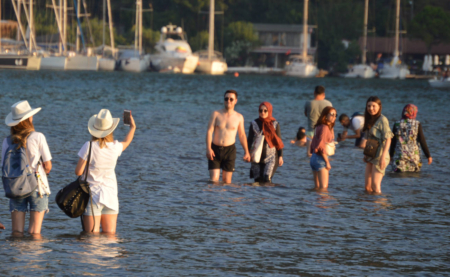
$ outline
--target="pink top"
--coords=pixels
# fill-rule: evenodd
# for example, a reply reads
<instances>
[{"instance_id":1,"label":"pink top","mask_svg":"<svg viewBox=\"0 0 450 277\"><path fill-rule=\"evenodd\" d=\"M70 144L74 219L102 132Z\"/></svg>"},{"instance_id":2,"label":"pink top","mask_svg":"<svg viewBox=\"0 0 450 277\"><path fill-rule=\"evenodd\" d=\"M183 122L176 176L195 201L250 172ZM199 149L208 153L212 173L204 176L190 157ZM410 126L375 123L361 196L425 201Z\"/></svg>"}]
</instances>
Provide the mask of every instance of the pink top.
<instances>
[{"instance_id":1,"label":"pink top","mask_svg":"<svg viewBox=\"0 0 450 277\"><path fill-rule=\"evenodd\" d=\"M322 155L326 144L332 142L334 139L334 131L330 130L329 126L323 124L318 126L315 129L315 134L312 140L310 148L312 154L313 153L317 153L321 155Z\"/></svg>"}]
</instances>

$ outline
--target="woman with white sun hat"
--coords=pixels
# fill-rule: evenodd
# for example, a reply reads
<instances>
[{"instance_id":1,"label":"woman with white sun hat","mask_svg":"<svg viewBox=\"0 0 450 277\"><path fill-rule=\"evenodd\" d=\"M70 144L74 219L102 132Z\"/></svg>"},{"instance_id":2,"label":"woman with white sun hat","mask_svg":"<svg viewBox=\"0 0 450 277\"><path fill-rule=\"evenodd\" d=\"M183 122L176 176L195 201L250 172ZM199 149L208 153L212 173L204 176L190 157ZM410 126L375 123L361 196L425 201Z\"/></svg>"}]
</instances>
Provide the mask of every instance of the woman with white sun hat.
<instances>
[{"instance_id":1,"label":"woman with white sun hat","mask_svg":"<svg viewBox=\"0 0 450 277\"><path fill-rule=\"evenodd\" d=\"M31 234L40 234L45 213L48 212L48 198L50 191L47 176L52 169L51 154L45 137L41 132L36 132L33 123L33 116L39 112L42 108L31 108L30 104L25 100L18 102L11 106L11 111L7 116L5 120L5 124L10 127L11 135L3 140L2 149L2 165L4 164L6 155L9 147L16 145L20 148L24 148L25 150L31 172L36 172L38 188L32 192L30 196L18 199L14 198L10 198L10 209L12 221L12 228L13 234L23 234L24 230L26 212L30 211L30 219L28 232Z\"/></svg>"},{"instance_id":2,"label":"woman with white sun hat","mask_svg":"<svg viewBox=\"0 0 450 277\"><path fill-rule=\"evenodd\" d=\"M86 208L83 218L83 229L87 231L100 232L100 224L103 233L115 233L119 208L117 182L115 172L115 168L118 158L129 145L133 139L136 127L133 117L130 115L131 120L130 129L123 142L114 140L113 133L119 123L120 118L112 118L110 111L106 109L102 109L98 114L94 115L89 119L88 126L88 130L92 136L92 140L85 143L78 154L79 158L75 173L77 176L81 176L85 169L88 158L89 151L91 151L91 155L87 180L90 188L92 198Z\"/></svg>"}]
</instances>

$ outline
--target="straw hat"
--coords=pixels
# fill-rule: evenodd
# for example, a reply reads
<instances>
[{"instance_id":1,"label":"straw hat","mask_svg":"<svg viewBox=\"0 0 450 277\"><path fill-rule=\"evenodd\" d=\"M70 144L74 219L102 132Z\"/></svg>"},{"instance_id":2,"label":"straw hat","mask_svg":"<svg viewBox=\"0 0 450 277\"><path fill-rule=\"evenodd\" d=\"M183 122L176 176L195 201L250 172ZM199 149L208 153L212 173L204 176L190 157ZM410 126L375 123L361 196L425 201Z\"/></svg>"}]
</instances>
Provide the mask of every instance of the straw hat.
<instances>
[{"instance_id":1,"label":"straw hat","mask_svg":"<svg viewBox=\"0 0 450 277\"><path fill-rule=\"evenodd\" d=\"M5 124L9 126L15 126L19 124L20 122L25 120L29 118L39 112L41 110L40 106L39 108L32 109L27 100L23 100L16 103L11 106L11 113L8 114L5 120Z\"/></svg>"},{"instance_id":2,"label":"straw hat","mask_svg":"<svg viewBox=\"0 0 450 277\"><path fill-rule=\"evenodd\" d=\"M93 116L89 119L88 126L89 131L92 136L99 138L103 138L107 136L113 132L116 128L117 127L120 120L119 118L112 118L110 111L107 109L102 109L99 113Z\"/></svg>"}]
</instances>

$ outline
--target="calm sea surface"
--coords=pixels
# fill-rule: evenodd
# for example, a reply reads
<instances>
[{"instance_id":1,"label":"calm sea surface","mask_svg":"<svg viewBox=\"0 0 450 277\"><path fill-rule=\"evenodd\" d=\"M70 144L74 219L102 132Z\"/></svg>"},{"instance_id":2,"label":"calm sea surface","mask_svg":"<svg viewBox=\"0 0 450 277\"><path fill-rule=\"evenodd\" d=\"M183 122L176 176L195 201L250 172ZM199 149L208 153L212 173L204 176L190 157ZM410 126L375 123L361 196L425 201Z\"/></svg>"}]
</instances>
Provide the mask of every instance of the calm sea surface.
<instances>
[{"instance_id":1,"label":"calm sea surface","mask_svg":"<svg viewBox=\"0 0 450 277\"><path fill-rule=\"evenodd\" d=\"M0 233L0 274L17 276L68 275L227 276L385 276L390 275L437 276L450 274L450 197L449 192L450 120L450 92L429 88L427 81L411 81L323 79L299 79L287 77L255 76L188 76L145 73L133 74L122 72L36 72L0 71L0 121L4 122L12 104L27 98L33 107L42 107L42 111L34 117L35 129L45 134L53 156L53 169L50 176L50 211L45 217L41 239L11 237L11 224L8 200L0 189L0 220L8 229ZM304 102L312 98L314 86L319 84L326 86L326 95L340 114L364 110L366 99L373 94L379 96L383 104L383 113L392 122L400 117L403 106L409 103L416 104L434 162L431 166L424 164L421 173L404 175L387 173L382 184L383 196L373 196L364 194L364 165L362 161L362 150L355 149L351 141L341 142L331 162L329 193L314 193L312 176L305 150L289 144L299 126L307 126L303 112ZM90 138L87 128L87 119L102 108L109 108L115 117L121 117L124 109L131 109L138 125L134 141L119 159L116 169L119 186L120 211L116 236L82 235L79 219L70 219L59 210L54 201L56 192L75 178L74 172L80 147ZM249 180L249 164L242 161L243 151L238 142L238 157L232 185L209 184L205 148L205 132L210 113L223 107L223 94L226 89L236 89L240 95L236 110L244 115L247 133L250 121L258 117L258 104L263 101L271 102L286 146L284 152L285 165L279 168L273 179L275 185L259 186ZM115 139L123 139L128 129L121 123L115 133ZM9 130L4 123L0 129L0 138L8 136ZM342 127L336 125L335 132L342 132Z\"/></svg>"}]
</instances>

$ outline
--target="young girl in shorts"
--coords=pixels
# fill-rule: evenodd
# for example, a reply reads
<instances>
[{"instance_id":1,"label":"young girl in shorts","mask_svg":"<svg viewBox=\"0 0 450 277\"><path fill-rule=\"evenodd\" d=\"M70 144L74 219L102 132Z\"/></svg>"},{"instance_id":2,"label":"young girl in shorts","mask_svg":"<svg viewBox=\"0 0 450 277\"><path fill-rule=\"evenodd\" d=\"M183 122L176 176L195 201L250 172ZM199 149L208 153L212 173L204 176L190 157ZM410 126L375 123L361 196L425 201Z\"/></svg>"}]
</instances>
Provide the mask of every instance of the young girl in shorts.
<instances>
[{"instance_id":1,"label":"young girl in shorts","mask_svg":"<svg viewBox=\"0 0 450 277\"><path fill-rule=\"evenodd\" d=\"M326 106L323 110L315 126L315 134L313 138L311 143L310 150L312 154L310 161L310 165L313 172L314 181L316 190L326 191L328 187L329 179L329 172L331 168L328 157L325 150L326 144L334 141L334 130L333 130L337 114L336 109L330 106Z\"/></svg>"},{"instance_id":2,"label":"young girl in shorts","mask_svg":"<svg viewBox=\"0 0 450 277\"><path fill-rule=\"evenodd\" d=\"M52 168L51 155L45 136L41 132L36 132L33 123L33 116L39 112L41 108L32 109L27 100L17 102L11 106L11 113L9 113L5 120L6 125L10 126L10 141L20 147L25 148L30 168L32 172L37 172L40 178L37 179L38 185L37 189L28 197L19 199L10 198L10 209L12 221L12 229L13 235L18 235L23 234L25 226L25 215L29 210L30 214L28 233L33 234L40 234L44 216L48 210L48 198L50 191L47 176L50 172ZM2 164L4 163L6 154L9 147L8 138L5 138L2 145Z\"/></svg>"},{"instance_id":3,"label":"young girl in shorts","mask_svg":"<svg viewBox=\"0 0 450 277\"><path fill-rule=\"evenodd\" d=\"M103 233L115 234L116 230L117 219L119 211L118 190L115 169L118 158L129 145L133 139L136 127L133 117L131 116L130 130L122 143L114 139L113 134L120 120L119 118L112 118L110 111L106 109L102 109L99 113L91 117L88 123L88 130L92 136L92 140L85 143L78 154L79 158L75 173L78 176L83 175L88 158L89 150L91 154L87 181L90 187L93 204L90 200L83 216L83 229L88 232L92 231L96 233L100 232L100 225Z\"/></svg>"}]
</instances>

